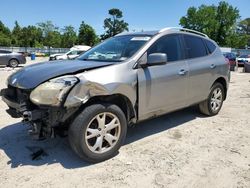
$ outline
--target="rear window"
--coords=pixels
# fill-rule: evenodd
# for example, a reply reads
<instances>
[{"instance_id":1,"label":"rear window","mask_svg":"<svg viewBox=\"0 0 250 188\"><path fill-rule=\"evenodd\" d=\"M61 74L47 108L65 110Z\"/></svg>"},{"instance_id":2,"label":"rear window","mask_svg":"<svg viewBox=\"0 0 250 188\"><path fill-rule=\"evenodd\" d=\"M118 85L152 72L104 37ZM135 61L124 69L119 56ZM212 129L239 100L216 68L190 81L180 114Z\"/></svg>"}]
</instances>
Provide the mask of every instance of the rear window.
<instances>
[{"instance_id":1,"label":"rear window","mask_svg":"<svg viewBox=\"0 0 250 188\"><path fill-rule=\"evenodd\" d=\"M204 43L201 38L193 36L185 35L184 34L184 38L187 50L188 58L195 58L202 57L207 55L207 51L205 46Z\"/></svg>"},{"instance_id":2,"label":"rear window","mask_svg":"<svg viewBox=\"0 0 250 188\"><path fill-rule=\"evenodd\" d=\"M204 40L206 44L210 54L214 52L215 51L216 47L211 41L205 40ZM230 55L230 54L229 53L229 55Z\"/></svg>"}]
</instances>

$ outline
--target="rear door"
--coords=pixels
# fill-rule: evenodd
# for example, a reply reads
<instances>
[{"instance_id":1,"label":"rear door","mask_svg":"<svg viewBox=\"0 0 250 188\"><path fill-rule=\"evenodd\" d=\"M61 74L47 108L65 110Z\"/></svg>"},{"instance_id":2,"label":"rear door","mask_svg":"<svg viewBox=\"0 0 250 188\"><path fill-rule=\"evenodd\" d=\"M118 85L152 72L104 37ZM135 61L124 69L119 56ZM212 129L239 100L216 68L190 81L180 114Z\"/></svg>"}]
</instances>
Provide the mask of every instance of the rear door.
<instances>
[{"instance_id":1,"label":"rear door","mask_svg":"<svg viewBox=\"0 0 250 188\"><path fill-rule=\"evenodd\" d=\"M188 67L185 60L181 43L180 39L180 35L166 35L155 42L147 51L147 55L154 53L166 53L168 57L168 62L164 65L153 66L144 68L138 68L138 82L139 86L138 88L139 96L138 94L139 104L139 120L146 119L155 115L159 115L186 106L187 95L188 77Z\"/></svg>"},{"instance_id":2,"label":"rear door","mask_svg":"<svg viewBox=\"0 0 250 188\"><path fill-rule=\"evenodd\" d=\"M209 55L209 53L205 43L204 39L198 36L189 35L184 33L183 37L185 45L187 62L189 69L189 79L188 88L189 86L188 101L189 105L199 102L207 98L207 97L209 93L213 77L212 75L214 74L217 67L217 66L211 55Z\"/></svg>"}]
</instances>

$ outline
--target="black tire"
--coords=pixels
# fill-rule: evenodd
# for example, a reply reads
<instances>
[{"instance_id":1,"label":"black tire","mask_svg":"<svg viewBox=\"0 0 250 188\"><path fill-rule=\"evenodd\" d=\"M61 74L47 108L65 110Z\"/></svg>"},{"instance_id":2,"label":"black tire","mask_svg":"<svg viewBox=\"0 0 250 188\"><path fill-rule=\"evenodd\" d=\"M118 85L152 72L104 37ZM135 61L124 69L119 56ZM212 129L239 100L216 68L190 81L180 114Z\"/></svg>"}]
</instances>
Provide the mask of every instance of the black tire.
<instances>
[{"instance_id":1,"label":"black tire","mask_svg":"<svg viewBox=\"0 0 250 188\"><path fill-rule=\"evenodd\" d=\"M123 112L118 106L111 104L95 104L85 108L75 119L70 126L68 135L69 137L69 142L72 148L77 155L81 158L88 162L95 163L103 161L111 158L117 154L120 147L121 147L125 140L127 131L127 122L125 116ZM86 136L85 134L89 125L90 122L99 114L103 113L105 112L114 114L119 120L121 126L120 127L120 131L119 135L120 135L114 146L108 151L104 153L95 153L89 149L88 144L87 146Z\"/></svg>"},{"instance_id":2,"label":"black tire","mask_svg":"<svg viewBox=\"0 0 250 188\"><path fill-rule=\"evenodd\" d=\"M220 110L223 104L223 102L225 98L225 91L223 85L220 83L216 82L211 88L209 95L207 99L207 100L204 101L199 104L199 109L201 113L209 116L213 116L219 113ZM214 110L212 108L211 99L212 101L213 92L217 89L221 90L222 94L222 98L220 106L219 105L218 109Z\"/></svg>"},{"instance_id":3,"label":"black tire","mask_svg":"<svg viewBox=\"0 0 250 188\"><path fill-rule=\"evenodd\" d=\"M14 67L12 68L16 68L17 67L19 63L17 59L11 59L9 62L9 66Z\"/></svg>"}]
</instances>

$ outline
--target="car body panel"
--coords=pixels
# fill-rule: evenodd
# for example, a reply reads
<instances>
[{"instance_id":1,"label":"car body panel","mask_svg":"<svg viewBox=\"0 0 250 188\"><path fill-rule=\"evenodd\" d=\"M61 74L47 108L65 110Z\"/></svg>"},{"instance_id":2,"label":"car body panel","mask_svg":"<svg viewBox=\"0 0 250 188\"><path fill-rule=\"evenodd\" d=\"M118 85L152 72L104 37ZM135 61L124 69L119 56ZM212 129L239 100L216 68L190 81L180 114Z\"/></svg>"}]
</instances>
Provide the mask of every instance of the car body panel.
<instances>
[{"instance_id":1,"label":"car body panel","mask_svg":"<svg viewBox=\"0 0 250 188\"><path fill-rule=\"evenodd\" d=\"M138 86L139 94L138 92L139 98L139 120L143 120L153 116L159 115L186 106L187 98L187 91L188 79L187 74L183 75L179 75L179 71L183 69L188 70L187 66L186 61L179 61L175 62L171 62L164 65L155 66L144 68L138 68Z\"/></svg>"},{"instance_id":2,"label":"car body panel","mask_svg":"<svg viewBox=\"0 0 250 188\"><path fill-rule=\"evenodd\" d=\"M83 71L95 68L110 65L113 63L105 62L90 62L78 60L73 60L71 61L56 61L52 64L49 62L40 63L32 65L27 66L8 77L8 82L11 86L26 89L32 89L36 87L40 84L52 78L63 75L67 74L71 74L75 73L79 71Z\"/></svg>"},{"instance_id":3,"label":"car body panel","mask_svg":"<svg viewBox=\"0 0 250 188\"><path fill-rule=\"evenodd\" d=\"M240 65L244 65L245 62L250 62L250 55L242 55L238 57L237 56L236 60L239 66Z\"/></svg>"},{"instance_id":4,"label":"car body panel","mask_svg":"<svg viewBox=\"0 0 250 188\"><path fill-rule=\"evenodd\" d=\"M4 50L0 50L0 65L8 65L10 60L13 59L17 60L19 64L24 64L26 63L26 59L22 54L14 52L12 52Z\"/></svg>"},{"instance_id":5,"label":"car body panel","mask_svg":"<svg viewBox=\"0 0 250 188\"><path fill-rule=\"evenodd\" d=\"M216 50L210 55L207 49L207 55L203 57L188 59L183 46L182 50L186 59L181 59L177 61L155 66L141 66L147 64L147 55L148 50L157 40L166 35L191 35L214 42L205 36L201 36L196 34L182 31L166 30L157 32L145 32L144 36L150 36L148 41L133 55L127 59L123 61L112 62L112 58L109 62L90 60L86 60L56 61L52 63L47 62L35 65L28 66L11 75L8 79L8 89L17 93L28 95L26 90L32 90L50 79L68 75L77 77L79 80L67 93L65 100L61 100L61 105L57 109L51 106L41 107L38 104L34 107L43 112L46 108L46 114L50 121L45 123L43 121L40 125L46 124L49 128L57 126L63 123L85 104L92 99L119 95L125 97L133 110L135 115L133 123L189 106L204 101L208 96L210 89L215 81L222 78L226 84L227 90L230 77L229 67L216 43ZM144 34L138 33L138 37ZM120 37L127 34L119 34ZM181 73L184 69L184 74ZM146 53L145 59L143 58Z\"/></svg>"}]
</instances>

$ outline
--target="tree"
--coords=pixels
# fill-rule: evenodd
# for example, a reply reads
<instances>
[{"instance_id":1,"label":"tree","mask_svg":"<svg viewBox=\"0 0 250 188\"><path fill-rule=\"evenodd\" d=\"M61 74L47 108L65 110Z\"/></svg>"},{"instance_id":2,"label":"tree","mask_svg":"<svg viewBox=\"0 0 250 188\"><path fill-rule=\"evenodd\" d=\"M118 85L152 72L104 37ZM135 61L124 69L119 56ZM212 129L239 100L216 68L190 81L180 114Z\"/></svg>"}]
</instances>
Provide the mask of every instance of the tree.
<instances>
[{"instance_id":1,"label":"tree","mask_svg":"<svg viewBox=\"0 0 250 188\"><path fill-rule=\"evenodd\" d=\"M77 39L77 35L73 26L65 26L63 30L63 33L61 43L61 47L66 48L70 48L76 44Z\"/></svg>"},{"instance_id":2,"label":"tree","mask_svg":"<svg viewBox=\"0 0 250 188\"><path fill-rule=\"evenodd\" d=\"M181 25L186 28L191 29L192 29L205 33L211 38L216 41L219 45L223 46L227 45L227 38L230 37L235 30L237 21L240 17L239 14L239 10L236 8L223 1L221 1L218 6L212 5L211 6L201 5L198 9L194 7L190 7L187 12L187 15L181 18L180 21L180 25Z\"/></svg>"},{"instance_id":3,"label":"tree","mask_svg":"<svg viewBox=\"0 0 250 188\"><path fill-rule=\"evenodd\" d=\"M9 29L0 21L0 46L11 46L11 33Z\"/></svg>"},{"instance_id":4,"label":"tree","mask_svg":"<svg viewBox=\"0 0 250 188\"><path fill-rule=\"evenodd\" d=\"M42 22L37 24L40 29L41 29L43 38L43 45L51 47L60 47L61 43L61 35L59 31L59 28L55 26L52 22L53 21L45 21L47 22Z\"/></svg>"},{"instance_id":5,"label":"tree","mask_svg":"<svg viewBox=\"0 0 250 188\"><path fill-rule=\"evenodd\" d=\"M249 35L250 35L250 18L247 18L243 20L239 23L239 30L243 33Z\"/></svg>"},{"instance_id":6,"label":"tree","mask_svg":"<svg viewBox=\"0 0 250 188\"><path fill-rule=\"evenodd\" d=\"M128 23L126 23L123 19L122 21L123 16L122 11L114 8L109 10L109 14L111 17L112 18L107 18L104 20L104 24L105 34L104 33L101 37L103 40L116 35L124 31L128 31Z\"/></svg>"},{"instance_id":7,"label":"tree","mask_svg":"<svg viewBox=\"0 0 250 188\"><path fill-rule=\"evenodd\" d=\"M15 21L15 25L12 31L12 45L15 46L20 46L20 41L21 37L22 29L17 21Z\"/></svg>"},{"instance_id":8,"label":"tree","mask_svg":"<svg viewBox=\"0 0 250 188\"><path fill-rule=\"evenodd\" d=\"M99 39L95 32L95 30L89 25L83 22L82 22L79 29L78 42L80 44L84 44L89 46L93 46L99 42Z\"/></svg>"},{"instance_id":9,"label":"tree","mask_svg":"<svg viewBox=\"0 0 250 188\"><path fill-rule=\"evenodd\" d=\"M42 35L42 31L41 29L36 27L37 26L32 26L28 25L30 26L24 27L22 28L20 34L18 41L19 45L25 47L41 47L42 45L43 39Z\"/></svg>"},{"instance_id":10,"label":"tree","mask_svg":"<svg viewBox=\"0 0 250 188\"><path fill-rule=\"evenodd\" d=\"M239 23L238 27L238 31L241 35L245 36L246 39L245 46L248 46L249 48L250 44L250 18L247 18L243 20Z\"/></svg>"}]
</instances>

